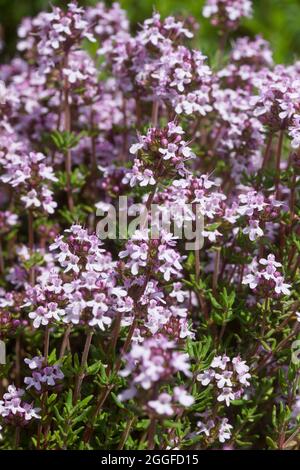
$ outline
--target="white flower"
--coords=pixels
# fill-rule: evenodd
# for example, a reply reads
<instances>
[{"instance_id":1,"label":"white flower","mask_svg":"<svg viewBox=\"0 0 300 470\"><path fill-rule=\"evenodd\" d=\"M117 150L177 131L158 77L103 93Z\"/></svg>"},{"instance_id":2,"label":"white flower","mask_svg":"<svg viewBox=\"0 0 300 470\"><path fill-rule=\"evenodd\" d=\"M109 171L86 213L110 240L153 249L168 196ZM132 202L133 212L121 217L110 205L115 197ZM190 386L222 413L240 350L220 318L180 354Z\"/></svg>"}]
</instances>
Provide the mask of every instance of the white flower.
<instances>
[{"instance_id":1,"label":"white flower","mask_svg":"<svg viewBox=\"0 0 300 470\"><path fill-rule=\"evenodd\" d=\"M94 299L87 302L86 305L90 307L92 307L92 314L96 316L99 312L100 311L103 313L107 312L108 308L108 306L106 302L106 295L102 293L98 293L100 294L96 294Z\"/></svg>"},{"instance_id":2,"label":"white flower","mask_svg":"<svg viewBox=\"0 0 300 470\"><path fill-rule=\"evenodd\" d=\"M29 318L33 320L33 324L34 328L38 329L41 325L45 326L48 325L49 322L52 317L52 313L48 312L48 311L45 307L41 306L39 306L34 312L30 312L29 314Z\"/></svg>"},{"instance_id":3,"label":"white flower","mask_svg":"<svg viewBox=\"0 0 300 470\"><path fill-rule=\"evenodd\" d=\"M43 363L43 360L44 358L40 356L36 356L31 359L25 358L24 361L28 366L31 370L37 369L41 367Z\"/></svg>"},{"instance_id":4,"label":"white flower","mask_svg":"<svg viewBox=\"0 0 300 470\"><path fill-rule=\"evenodd\" d=\"M33 418L37 419L41 419L41 417L39 414L40 408L33 408L32 405L27 405L26 403L26 408L24 405L25 415L25 419L26 421L30 421Z\"/></svg>"},{"instance_id":5,"label":"white flower","mask_svg":"<svg viewBox=\"0 0 300 470\"><path fill-rule=\"evenodd\" d=\"M159 148L159 152L163 155L163 159L166 160L177 157L175 153L178 149L177 145L172 143L169 143L167 148L165 149L163 148Z\"/></svg>"},{"instance_id":6,"label":"white flower","mask_svg":"<svg viewBox=\"0 0 300 470\"><path fill-rule=\"evenodd\" d=\"M139 150L143 148L144 144L142 143L136 143L132 145L129 150L131 154L136 154Z\"/></svg>"},{"instance_id":7,"label":"white flower","mask_svg":"<svg viewBox=\"0 0 300 470\"><path fill-rule=\"evenodd\" d=\"M222 390L221 394L217 397L217 401L221 402L225 401L227 407L228 406L230 405L230 401L235 399L235 396L233 392L232 393L232 388L228 387L224 387Z\"/></svg>"},{"instance_id":8,"label":"white flower","mask_svg":"<svg viewBox=\"0 0 300 470\"><path fill-rule=\"evenodd\" d=\"M232 387L231 376L232 378L233 372L225 370L222 374L217 374L216 373L215 378L217 381L217 387L220 388L224 388L225 384L228 387Z\"/></svg>"},{"instance_id":9,"label":"white flower","mask_svg":"<svg viewBox=\"0 0 300 470\"><path fill-rule=\"evenodd\" d=\"M226 439L227 440L230 439L231 435L231 430L233 427L232 425L228 424L228 419L226 418L225 417L222 421L221 425L220 425L218 438L220 443L224 443Z\"/></svg>"},{"instance_id":10,"label":"white flower","mask_svg":"<svg viewBox=\"0 0 300 470\"><path fill-rule=\"evenodd\" d=\"M271 267L281 267L282 265L281 263L277 262L276 263L275 256L273 254L269 254L267 258L268 259L263 258L259 260L259 263L263 265L265 265Z\"/></svg>"},{"instance_id":11,"label":"white flower","mask_svg":"<svg viewBox=\"0 0 300 470\"><path fill-rule=\"evenodd\" d=\"M197 423L197 427L200 429L195 433L197 434L199 434L204 433L209 438L210 432L215 426L215 424L213 420L211 419L206 423L199 421Z\"/></svg>"},{"instance_id":12,"label":"white flower","mask_svg":"<svg viewBox=\"0 0 300 470\"><path fill-rule=\"evenodd\" d=\"M215 371L211 369L208 369L202 373L197 375L197 381L199 381L203 386L207 386L213 379L215 375Z\"/></svg>"},{"instance_id":13,"label":"white flower","mask_svg":"<svg viewBox=\"0 0 300 470\"><path fill-rule=\"evenodd\" d=\"M236 372L240 375L247 373L249 370L249 366L247 366L245 361L241 360L242 359L238 356L232 359L232 363Z\"/></svg>"},{"instance_id":14,"label":"white flower","mask_svg":"<svg viewBox=\"0 0 300 470\"><path fill-rule=\"evenodd\" d=\"M41 205L41 201L38 199L36 190L34 189L32 189L32 190L28 192L27 196L22 196L21 199L25 204L25 207L28 208L33 206L36 207L40 207Z\"/></svg>"},{"instance_id":15,"label":"white flower","mask_svg":"<svg viewBox=\"0 0 300 470\"><path fill-rule=\"evenodd\" d=\"M225 355L221 356L216 356L213 360L210 367L215 368L219 368L223 370L225 370L228 362L230 362L230 358Z\"/></svg>"},{"instance_id":16,"label":"white flower","mask_svg":"<svg viewBox=\"0 0 300 470\"><path fill-rule=\"evenodd\" d=\"M93 326L97 325L103 332L105 329L105 325L109 326L112 322L112 320L109 316L104 313L108 311L108 307L106 303L105 304L106 296L101 293L96 295L94 299L86 303L87 306L92 307L92 311L93 317L89 322L89 326Z\"/></svg>"},{"instance_id":17,"label":"white flower","mask_svg":"<svg viewBox=\"0 0 300 470\"><path fill-rule=\"evenodd\" d=\"M155 179L154 178L152 170L146 169L140 176L139 178L140 182L140 186L155 185L156 183Z\"/></svg>"},{"instance_id":18,"label":"white flower","mask_svg":"<svg viewBox=\"0 0 300 470\"><path fill-rule=\"evenodd\" d=\"M34 372L31 377L26 377L24 378L24 382L27 386L26 388L27 390L31 388L32 387L34 387L35 390L40 391L41 391L42 386L41 388L42 377L40 373L36 372Z\"/></svg>"},{"instance_id":19,"label":"white flower","mask_svg":"<svg viewBox=\"0 0 300 470\"><path fill-rule=\"evenodd\" d=\"M238 378L240 383L243 385L249 386L250 384L250 382L246 379L250 379L251 377L252 376L248 373L245 373L241 375L240 374Z\"/></svg>"},{"instance_id":20,"label":"white flower","mask_svg":"<svg viewBox=\"0 0 300 470\"><path fill-rule=\"evenodd\" d=\"M72 271L78 274L79 272L79 264L78 266L79 261L79 257L69 252L68 255L69 255L69 259L66 259L64 263L63 263L66 268L64 271L66 273L70 271Z\"/></svg>"},{"instance_id":21,"label":"white flower","mask_svg":"<svg viewBox=\"0 0 300 470\"><path fill-rule=\"evenodd\" d=\"M254 241L259 238L263 236L264 234L263 230L259 227L259 222L256 220L250 220L249 222L249 226L243 229L243 233L245 234L249 234L249 237L250 241Z\"/></svg>"},{"instance_id":22,"label":"white flower","mask_svg":"<svg viewBox=\"0 0 300 470\"><path fill-rule=\"evenodd\" d=\"M288 284L284 282L284 278L280 276L280 277L275 278L275 284L276 282L275 288L275 292L278 294L290 295L291 291L290 290L291 285Z\"/></svg>"},{"instance_id":23,"label":"white flower","mask_svg":"<svg viewBox=\"0 0 300 470\"><path fill-rule=\"evenodd\" d=\"M243 284L247 285L248 284L251 289L255 289L259 283L260 277L258 273L254 274L249 274L244 277L242 281L242 285Z\"/></svg>"},{"instance_id":24,"label":"white flower","mask_svg":"<svg viewBox=\"0 0 300 470\"><path fill-rule=\"evenodd\" d=\"M194 400L193 396L186 391L183 387L175 387L174 390L174 397L182 406L189 407L193 404L195 400Z\"/></svg>"},{"instance_id":25,"label":"white flower","mask_svg":"<svg viewBox=\"0 0 300 470\"><path fill-rule=\"evenodd\" d=\"M81 74L83 73L79 70L74 69L76 68L64 68L63 71L64 76L66 76L69 82L69 83L73 84L77 82L77 81L84 80L87 78L87 75Z\"/></svg>"},{"instance_id":26,"label":"white flower","mask_svg":"<svg viewBox=\"0 0 300 470\"><path fill-rule=\"evenodd\" d=\"M173 415L174 411L171 405L172 399L172 397L167 393L162 393L158 396L158 400L151 400L148 402L148 406L152 408L160 415L166 415L170 416Z\"/></svg>"},{"instance_id":27,"label":"white flower","mask_svg":"<svg viewBox=\"0 0 300 470\"><path fill-rule=\"evenodd\" d=\"M217 230L213 230L209 231L203 230L201 233L203 237L208 238L209 241L213 243L215 243L217 238L217 236L222 236L222 234Z\"/></svg>"}]
</instances>

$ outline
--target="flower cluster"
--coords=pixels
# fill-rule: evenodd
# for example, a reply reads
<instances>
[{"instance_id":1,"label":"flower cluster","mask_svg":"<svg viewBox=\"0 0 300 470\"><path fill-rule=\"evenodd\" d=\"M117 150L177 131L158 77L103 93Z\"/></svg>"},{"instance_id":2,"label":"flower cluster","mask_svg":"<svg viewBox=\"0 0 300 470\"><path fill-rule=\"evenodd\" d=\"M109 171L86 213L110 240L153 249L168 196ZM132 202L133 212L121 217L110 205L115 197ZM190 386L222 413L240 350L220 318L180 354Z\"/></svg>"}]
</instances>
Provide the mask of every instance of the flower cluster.
<instances>
[{"instance_id":1,"label":"flower cluster","mask_svg":"<svg viewBox=\"0 0 300 470\"><path fill-rule=\"evenodd\" d=\"M101 243L96 235L89 235L85 229L78 225L73 225L66 233L66 237L60 235L50 247L51 251L57 251L55 257L61 267L61 273L56 267L41 274L36 285L27 289L27 300L25 306L30 308L29 318L33 319L33 327L38 328L53 322L60 322L77 324L87 324L92 327L97 327L103 330L110 326L115 315L119 312L127 312L131 310L133 302L125 289L117 283L117 272L109 254L101 247Z\"/></svg>"},{"instance_id":2,"label":"flower cluster","mask_svg":"<svg viewBox=\"0 0 300 470\"><path fill-rule=\"evenodd\" d=\"M207 0L206 4L203 9L203 16L211 19L212 24L221 28L222 29L235 29L239 24L241 17L251 17L252 13L252 4L250 0Z\"/></svg>"},{"instance_id":3,"label":"flower cluster","mask_svg":"<svg viewBox=\"0 0 300 470\"><path fill-rule=\"evenodd\" d=\"M49 214L53 214L57 204L53 199L53 193L49 188L49 183L57 181L52 168L44 163L46 156L39 152L29 152L27 155L22 152L19 144L12 144L0 152L0 164L2 168L2 174L0 178L3 183L8 184L13 188L18 188L20 200L24 205L26 209L33 210L41 210Z\"/></svg>"},{"instance_id":4,"label":"flower cluster","mask_svg":"<svg viewBox=\"0 0 300 470\"><path fill-rule=\"evenodd\" d=\"M268 66L272 66L273 64L272 52L270 48L269 43L260 36L256 36L253 40L247 37L241 37L237 39L232 50L231 56L231 60L236 63L241 64L245 64L252 65L256 67Z\"/></svg>"},{"instance_id":5,"label":"flower cluster","mask_svg":"<svg viewBox=\"0 0 300 470\"><path fill-rule=\"evenodd\" d=\"M41 356L37 356L31 359L25 359L25 362L32 371L32 375L24 378L24 382L27 386L26 388L27 390L33 387L37 392L41 392L43 388L46 388L55 386L57 381L63 379L64 375L58 365L50 366L45 364L45 358Z\"/></svg>"},{"instance_id":6,"label":"flower cluster","mask_svg":"<svg viewBox=\"0 0 300 470\"><path fill-rule=\"evenodd\" d=\"M69 3L66 13L58 7L54 7L52 13L41 13L36 19L31 22L27 20L23 23L19 30L19 35L22 39L17 48L22 51L26 50L31 51L35 46L38 59L44 67L42 72L49 72L61 58L64 53L68 53L72 48L85 38L91 41L95 41L93 35L89 32L90 26L85 17L85 11L75 3ZM65 71L70 70L65 67Z\"/></svg>"},{"instance_id":7,"label":"flower cluster","mask_svg":"<svg viewBox=\"0 0 300 470\"><path fill-rule=\"evenodd\" d=\"M0 232L2 235L10 231L11 227L15 226L18 222L18 215L14 214L9 211L0 211Z\"/></svg>"},{"instance_id":8,"label":"flower cluster","mask_svg":"<svg viewBox=\"0 0 300 470\"><path fill-rule=\"evenodd\" d=\"M17 389L14 385L10 385L7 392L3 396L3 400L0 400L0 415L4 422L8 424L14 423L18 426L23 426L30 422L31 420L36 419L40 419L40 414L39 416L40 409L34 407L33 405L23 401L22 398L25 393L23 389Z\"/></svg>"},{"instance_id":9,"label":"flower cluster","mask_svg":"<svg viewBox=\"0 0 300 470\"><path fill-rule=\"evenodd\" d=\"M152 18L145 21L135 38L123 33L118 35L112 40L111 38L104 42L103 47L99 50L99 54L103 55L111 68L114 74L120 81L120 86L128 93L138 94L138 100L147 101L151 99L156 101L156 107L164 103L173 105L176 113L190 115L195 112L203 116L212 110L210 94L212 72L206 62L206 57L200 51L187 49L182 43L184 39L193 37L193 33L185 27L183 21L177 21L173 16L162 20L159 14L155 13Z\"/></svg>"},{"instance_id":10,"label":"flower cluster","mask_svg":"<svg viewBox=\"0 0 300 470\"><path fill-rule=\"evenodd\" d=\"M258 78L257 83L259 90L258 96L253 96L251 102L254 107L254 115L260 118L263 123L268 126L274 131L284 129L293 128L293 119L297 117L299 98L299 73L296 67L292 67L289 74L284 67L277 65L273 71L266 71Z\"/></svg>"},{"instance_id":11,"label":"flower cluster","mask_svg":"<svg viewBox=\"0 0 300 470\"><path fill-rule=\"evenodd\" d=\"M203 413L201 417L203 420L197 422L197 427L199 428L196 432L196 434L205 434L206 438L210 438L214 441L216 435L219 442L223 443L231 437L231 430L234 426L230 425L227 418L222 418L216 422L212 419L210 411L205 413Z\"/></svg>"},{"instance_id":12,"label":"flower cluster","mask_svg":"<svg viewBox=\"0 0 300 470\"><path fill-rule=\"evenodd\" d=\"M191 374L187 354L182 353L174 350L175 344L164 336L158 335L144 341L141 345L137 344L133 346L130 352L126 357L126 366L120 373L121 377L126 377L130 376L131 380L130 387L120 394L120 400L126 400L131 399L143 391L147 391L141 394L141 398L144 402L147 392L149 396L149 401L145 404L160 415L171 415L175 412L171 402L177 402L183 406L189 406L193 404L194 400L184 388L176 387L172 396L166 392L160 393L157 397L155 392L156 384L170 381L175 373L179 372L189 377Z\"/></svg>"},{"instance_id":13,"label":"flower cluster","mask_svg":"<svg viewBox=\"0 0 300 470\"><path fill-rule=\"evenodd\" d=\"M213 360L209 368L197 376L197 380L204 386L212 384L217 388L217 402L224 402L228 407L232 401L241 398L244 392L244 388L250 385L249 379L252 377L249 373L249 366L238 356L231 360L228 356L225 355L221 356L216 356Z\"/></svg>"},{"instance_id":14,"label":"flower cluster","mask_svg":"<svg viewBox=\"0 0 300 470\"><path fill-rule=\"evenodd\" d=\"M269 254L267 258L263 258L258 261L258 263L255 261L251 264L250 273L245 276L243 280L243 284L249 285L250 289L263 289L266 293L273 292L278 295L290 295L290 285L285 282L284 278L278 270L278 268L282 267L282 264L275 260L275 256L273 254Z\"/></svg>"},{"instance_id":15,"label":"flower cluster","mask_svg":"<svg viewBox=\"0 0 300 470\"><path fill-rule=\"evenodd\" d=\"M150 128L146 136L139 136L139 142L130 147L130 152L135 155L137 154L137 158L135 158L133 167L130 172L126 173L123 179L123 183L128 183L132 186L138 185L142 186L155 185L160 178L171 178L174 174L184 176L187 172L185 162L195 157L191 149L184 140L182 136L184 133L181 127L171 121L166 128L160 129Z\"/></svg>"}]
</instances>

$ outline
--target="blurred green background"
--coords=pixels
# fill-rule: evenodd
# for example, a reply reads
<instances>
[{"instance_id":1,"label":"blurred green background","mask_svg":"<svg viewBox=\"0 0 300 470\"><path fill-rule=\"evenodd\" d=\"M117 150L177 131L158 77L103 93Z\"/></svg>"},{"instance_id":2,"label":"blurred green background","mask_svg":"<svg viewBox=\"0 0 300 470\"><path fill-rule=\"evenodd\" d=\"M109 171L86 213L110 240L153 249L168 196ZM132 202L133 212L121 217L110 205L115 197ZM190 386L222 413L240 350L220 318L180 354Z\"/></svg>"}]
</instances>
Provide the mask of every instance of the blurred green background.
<instances>
[{"instance_id":1,"label":"blurred green background","mask_svg":"<svg viewBox=\"0 0 300 470\"><path fill-rule=\"evenodd\" d=\"M254 35L259 33L271 42L276 62L291 62L300 57L300 0L254 0L254 16L252 20L243 21L239 31L240 34ZM200 21L199 46L207 55L215 48L216 40L216 31L210 26L209 21L202 17L201 12L205 0L120 0L121 6L127 10L133 28L137 27L138 23L149 17L154 9L165 15L172 14L192 15ZM16 36L16 28L22 17L35 15L39 11L48 7L50 0L0 0L0 15L1 33L4 37L6 47L2 54L2 58L8 58L14 51ZM79 0L79 5L91 5L96 4L98 0ZM57 5L66 5L69 1L52 0L51 3ZM111 0L106 2L107 6L112 4Z\"/></svg>"}]
</instances>

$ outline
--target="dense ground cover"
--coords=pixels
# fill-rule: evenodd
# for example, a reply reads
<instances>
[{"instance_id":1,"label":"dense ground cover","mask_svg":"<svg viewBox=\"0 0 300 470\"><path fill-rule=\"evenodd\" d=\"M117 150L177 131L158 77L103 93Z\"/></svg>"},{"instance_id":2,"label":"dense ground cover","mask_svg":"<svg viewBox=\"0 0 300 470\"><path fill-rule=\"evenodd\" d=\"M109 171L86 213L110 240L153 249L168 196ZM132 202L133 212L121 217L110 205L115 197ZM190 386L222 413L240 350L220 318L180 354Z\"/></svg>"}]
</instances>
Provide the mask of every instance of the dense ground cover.
<instances>
[{"instance_id":1,"label":"dense ground cover","mask_svg":"<svg viewBox=\"0 0 300 470\"><path fill-rule=\"evenodd\" d=\"M56 7L20 22L15 57L0 66L0 338L1 354L0 385L1 449L299 449L299 358L299 266L300 64L274 65L270 44L261 37L236 37L240 21L253 15L250 0L207 0L202 14L214 27L216 50L207 58L195 42L199 24L194 18L163 17L156 12L132 33L126 13L118 4L84 7L72 2L64 10Z\"/></svg>"}]
</instances>

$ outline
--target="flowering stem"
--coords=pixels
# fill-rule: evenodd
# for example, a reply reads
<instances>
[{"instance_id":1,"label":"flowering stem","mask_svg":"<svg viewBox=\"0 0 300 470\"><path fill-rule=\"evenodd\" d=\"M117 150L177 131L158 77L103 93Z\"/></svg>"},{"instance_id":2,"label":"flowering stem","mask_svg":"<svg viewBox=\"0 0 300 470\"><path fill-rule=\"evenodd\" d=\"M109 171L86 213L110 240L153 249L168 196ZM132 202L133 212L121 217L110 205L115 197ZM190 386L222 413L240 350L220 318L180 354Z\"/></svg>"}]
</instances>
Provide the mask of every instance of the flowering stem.
<instances>
[{"instance_id":1,"label":"flowering stem","mask_svg":"<svg viewBox=\"0 0 300 470\"><path fill-rule=\"evenodd\" d=\"M29 210L28 215L28 239L30 256L32 256L34 252L34 235L33 218L33 214L31 210ZM29 273L30 279L30 284L34 286L35 280L35 269L33 265L30 269L30 275Z\"/></svg>"},{"instance_id":2,"label":"flowering stem","mask_svg":"<svg viewBox=\"0 0 300 470\"><path fill-rule=\"evenodd\" d=\"M220 347L221 343L221 342L225 332L227 323L226 323L225 319L224 321L221 328L218 340L218 344Z\"/></svg>"},{"instance_id":3,"label":"flowering stem","mask_svg":"<svg viewBox=\"0 0 300 470\"><path fill-rule=\"evenodd\" d=\"M114 386L115 385L111 384L106 387L103 392L100 396L95 410L92 416L90 421L86 427L85 432L84 430L83 441L87 444L90 440L93 434L93 427L95 420L97 416L100 412L106 400Z\"/></svg>"},{"instance_id":4,"label":"flowering stem","mask_svg":"<svg viewBox=\"0 0 300 470\"><path fill-rule=\"evenodd\" d=\"M44 357L47 362L48 362L49 349L50 341L50 328L49 323L46 327L45 331L44 344Z\"/></svg>"},{"instance_id":5,"label":"flowering stem","mask_svg":"<svg viewBox=\"0 0 300 470\"><path fill-rule=\"evenodd\" d=\"M155 437L157 421L156 418L152 417L150 423L148 430L148 450L153 450L155 446L154 437Z\"/></svg>"},{"instance_id":6,"label":"flowering stem","mask_svg":"<svg viewBox=\"0 0 300 470\"><path fill-rule=\"evenodd\" d=\"M123 450L124 446L125 445L130 433L130 431L132 427L136 420L136 417L134 416L129 419L128 419L126 427L121 437L121 438L120 442L118 446L118 450Z\"/></svg>"},{"instance_id":7,"label":"flowering stem","mask_svg":"<svg viewBox=\"0 0 300 470\"><path fill-rule=\"evenodd\" d=\"M40 422L39 423L38 427L37 444L37 448L40 449L41 445L41 439L43 432L43 418L45 417L46 413L46 404L48 396L48 392L47 391L43 391L41 398L41 403L42 417ZM50 341L50 327L49 323L46 327L45 331L44 344L44 357L47 364L48 364L49 347ZM49 431L49 425L47 425L46 428L45 434L45 438L46 438Z\"/></svg>"},{"instance_id":8,"label":"flowering stem","mask_svg":"<svg viewBox=\"0 0 300 470\"><path fill-rule=\"evenodd\" d=\"M127 117L126 100L124 96L123 99L122 107L123 117L124 133L123 140L123 144L120 157L122 163L125 164L127 160L128 144L128 128Z\"/></svg>"},{"instance_id":9,"label":"flowering stem","mask_svg":"<svg viewBox=\"0 0 300 470\"><path fill-rule=\"evenodd\" d=\"M261 331L261 337L263 338L265 334L266 325L267 319L267 315L270 310L270 301L269 297L266 297L265 302L263 308L263 319Z\"/></svg>"},{"instance_id":10,"label":"flowering stem","mask_svg":"<svg viewBox=\"0 0 300 470\"><path fill-rule=\"evenodd\" d=\"M150 211L151 207L156 191L157 187L157 183L156 183L151 193L150 193L146 202L146 211L145 218L142 222L141 227L143 229L147 228L148 220L148 212Z\"/></svg>"},{"instance_id":11,"label":"flowering stem","mask_svg":"<svg viewBox=\"0 0 300 470\"><path fill-rule=\"evenodd\" d=\"M47 396L48 396L47 392L43 392L41 398L41 419L38 425L37 438L37 449L39 450L41 447L41 439L43 432L43 423L46 413L46 406Z\"/></svg>"},{"instance_id":12,"label":"flowering stem","mask_svg":"<svg viewBox=\"0 0 300 470\"><path fill-rule=\"evenodd\" d=\"M268 360L274 355L279 352L280 352L281 349L285 347L288 342L297 335L300 326L298 322L297 321L293 329L292 333L285 338L277 345L275 350L269 352L263 359L261 363L261 364L256 365L258 366L253 370L253 375L256 374L262 370L265 366L269 365Z\"/></svg>"},{"instance_id":13,"label":"flowering stem","mask_svg":"<svg viewBox=\"0 0 300 470\"><path fill-rule=\"evenodd\" d=\"M141 127L142 119L142 114L141 101L139 96L137 96L136 101L136 127L139 128Z\"/></svg>"},{"instance_id":14,"label":"flowering stem","mask_svg":"<svg viewBox=\"0 0 300 470\"><path fill-rule=\"evenodd\" d=\"M120 331L121 319L121 315L119 312L116 317L112 334L111 346L110 346L112 351L115 352L118 339Z\"/></svg>"},{"instance_id":15,"label":"flowering stem","mask_svg":"<svg viewBox=\"0 0 300 470\"><path fill-rule=\"evenodd\" d=\"M111 384L106 386L106 387L103 391L99 396L96 406L95 410L92 415L91 419L86 428L84 434L83 439L85 443L89 442L92 436L93 432L93 425L97 416L101 411L106 400L110 394L114 387L114 384ZM114 375L118 373L121 367L122 363L122 359L124 355L127 351L131 342L137 323L137 318L135 318L130 328L124 345L120 353L119 358L113 371Z\"/></svg>"},{"instance_id":16,"label":"flowering stem","mask_svg":"<svg viewBox=\"0 0 300 470\"><path fill-rule=\"evenodd\" d=\"M90 124L92 133L91 138L91 167L92 175L93 179L96 179L97 171L97 167L96 148L96 136L94 130L94 110L92 110L91 113L91 120Z\"/></svg>"},{"instance_id":17,"label":"flowering stem","mask_svg":"<svg viewBox=\"0 0 300 470\"><path fill-rule=\"evenodd\" d=\"M116 364L116 366L114 370L115 373L118 373L121 367L122 362L124 354L126 354L131 343L132 338L136 327L137 325L137 319L136 317L130 327L128 334L123 347L119 356L119 358Z\"/></svg>"},{"instance_id":18,"label":"flowering stem","mask_svg":"<svg viewBox=\"0 0 300 470\"><path fill-rule=\"evenodd\" d=\"M213 294L217 293L216 292L218 281L219 271L220 267L221 249L220 247L217 247L216 252L214 267L213 280L212 286Z\"/></svg>"},{"instance_id":19,"label":"flowering stem","mask_svg":"<svg viewBox=\"0 0 300 470\"><path fill-rule=\"evenodd\" d=\"M292 433L290 437L283 443L282 447L283 451L287 446L289 442L293 441L295 437L299 434L300 428L300 426L297 426L296 430Z\"/></svg>"},{"instance_id":20,"label":"flowering stem","mask_svg":"<svg viewBox=\"0 0 300 470\"><path fill-rule=\"evenodd\" d=\"M110 385L107 385L103 392L99 395L95 410L92 415L90 421L87 425L84 434L83 439L85 443L89 442L92 436L93 432L93 425L97 416L101 411L105 402L114 387L114 383ZM119 357L114 368L113 373L116 374L118 373L121 367L124 354L126 354L131 343L134 332L138 322L138 312L137 312L131 325L129 330L123 347L119 355ZM147 200L146 205L147 210L149 210L153 200L156 191L157 185L155 185L152 191L149 195ZM147 280L146 280L140 296L142 295L147 285ZM118 338L113 336L113 342L116 342ZM108 375L110 375L110 368L108 368Z\"/></svg>"},{"instance_id":21,"label":"flowering stem","mask_svg":"<svg viewBox=\"0 0 300 470\"><path fill-rule=\"evenodd\" d=\"M74 203L72 193L71 183L72 163L72 159L71 150L67 149L65 157L66 182L66 187L68 207L71 212L74 208ZM70 133L71 131L71 118L69 96L69 90L67 78L65 78L64 83L64 128L65 132ZM68 57L66 54L64 67L67 67L68 61Z\"/></svg>"},{"instance_id":22,"label":"flowering stem","mask_svg":"<svg viewBox=\"0 0 300 470\"><path fill-rule=\"evenodd\" d=\"M296 187L296 173L294 173L292 179L291 187L290 200L290 222L291 224L290 229L292 232L292 224L294 219L295 211L295 205Z\"/></svg>"},{"instance_id":23,"label":"flowering stem","mask_svg":"<svg viewBox=\"0 0 300 470\"><path fill-rule=\"evenodd\" d=\"M226 45L229 32L227 31L222 31L221 34L219 43L219 47L217 52L216 63L217 68L221 65Z\"/></svg>"},{"instance_id":24,"label":"flowering stem","mask_svg":"<svg viewBox=\"0 0 300 470\"><path fill-rule=\"evenodd\" d=\"M15 433L15 439L14 446L14 450L17 450L20 444L20 426L16 426Z\"/></svg>"},{"instance_id":25,"label":"flowering stem","mask_svg":"<svg viewBox=\"0 0 300 470\"><path fill-rule=\"evenodd\" d=\"M152 127L156 128L158 124L158 117L159 107L159 103L156 99L153 103L152 110L152 116L151 120L152 124Z\"/></svg>"},{"instance_id":26,"label":"flowering stem","mask_svg":"<svg viewBox=\"0 0 300 470\"><path fill-rule=\"evenodd\" d=\"M86 339L81 362L81 370L77 377L75 385L74 397L73 398L73 403L76 404L80 395L80 392L81 386L85 376L85 370L87 363L88 356L90 349L92 339L93 335L93 331L89 329Z\"/></svg>"},{"instance_id":27,"label":"flowering stem","mask_svg":"<svg viewBox=\"0 0 300 470\"><path fill-rule=\"evenodd\" d=\"M15 365L15 378L16 384L19 388L21 384L21 336L19 333L16 338L15 351L16 360Z\"/></svg>"},{"instance_id":28,"label":"flowering stem","mask_svg":"<svg viewBox=\"0 0 300 470\"><path fill-rule=\"evenodd\" d=\"M4 260L3 253L2 237L0 235L0 274L3 274L5 270Z\"/></svg>"},{"instance_id":29,"label":"flowering stem","mask_svg":"<svg viewBox=\"0 0 300 470\"><path fill-rule=\"evenodd\" d=\"M70 324L67 326L67 330L66 328L63 339L61 346L59 358L61 359L64 355L66 350L69 338L72 327L72 324Z\"/></svg>"},{"instance_id":30,"label":"flowering stem","mask_svg":"<svg viewBox=\"0 0 300 470\"><path fill-rule=\"evenodd\" d=\"M276 156L276 178L275 182L276 188L276 198L278 199L280 195L279 193L280 175L280 166L282 151L283 144L284 132L285 131L281 130L279 136L277 149Z\"/></svg>"},{"instance_id":31,"label":"flowering stem","mask_svg":"<svg viewBox=\"0 0 300 470\"><path fill-rule=\"evenodd\" d=\"M270 153L271 151L273 138L273 134L271 133L269 137L268 136L267 144L263 159L262 166L262 170L264 170L269 160Z\"/></svg>"},{"instance_id":32,"label":"flowering stem","mask_svg":"<svg viewBox=\"0 0 300 470\"><path fill-rule=\"evenodd\" d=\"M291 279L295 279L294 278L297 272L300 262L300 256L298 256L294 266L291 273Z\"/></svg>"},{"instance_id":33,"label":"flowering stem","mask_svg":"<svg viewBox=\"0 0 300 470\"><path fill-rule=\"evenodd\" d=\"M262 319L260 333L260 338L263 339L265 332L267 316L267 314L270 310L270 298L266 297L263 304L262 305L261 311L262 315ZM250 351L249 357L255 357L258 351L260 346L260 342L258 340L257 343L251 352Z\"/></svg>"},{"instance_id":34,"label":"flowering stem","mask_svg":"<svg viewBox=\"0 0 300 470\"><path fill-rule=\"evenodd\" d=\"M223 136L226 130L227 129L223 126L220 126L214 138L212 143L211 144L211 151L212 157L214 157L214 153L217 148L219 143ZM202 143L205 145L205 142Z\"/></svg>"}]
</instances>

